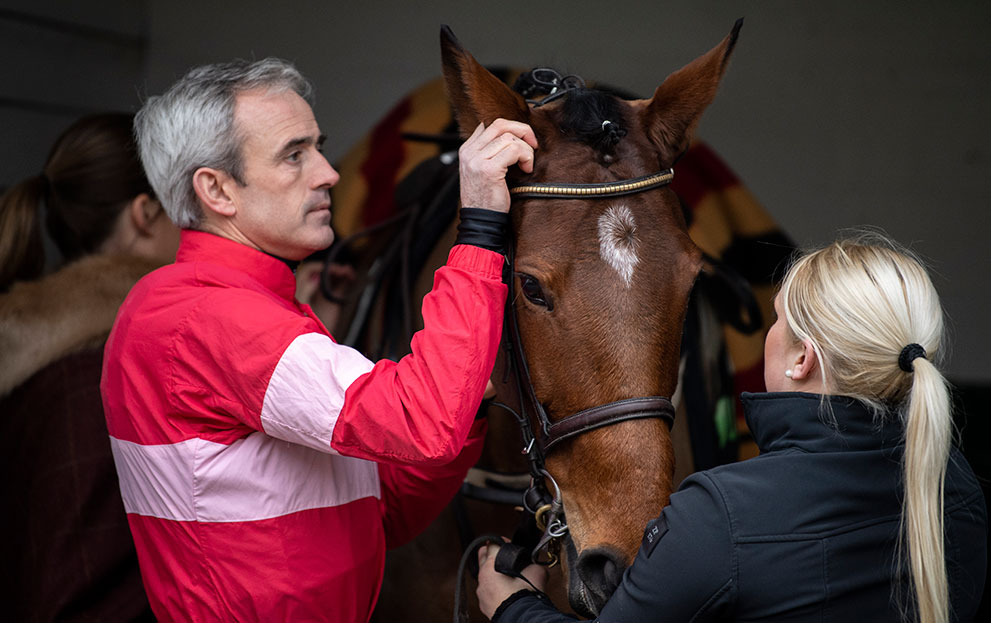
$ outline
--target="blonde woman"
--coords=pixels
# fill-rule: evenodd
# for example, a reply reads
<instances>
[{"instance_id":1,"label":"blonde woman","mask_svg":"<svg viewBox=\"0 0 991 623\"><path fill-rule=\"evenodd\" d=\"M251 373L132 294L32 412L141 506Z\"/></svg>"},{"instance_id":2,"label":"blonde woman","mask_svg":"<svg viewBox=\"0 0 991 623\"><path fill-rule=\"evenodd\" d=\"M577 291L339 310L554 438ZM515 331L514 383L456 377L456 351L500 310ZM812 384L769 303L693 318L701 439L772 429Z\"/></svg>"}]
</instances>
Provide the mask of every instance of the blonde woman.
<instances>
[{"instance_id":1,"label":"blonde woman","mask_svg":"<svg viewBox=\"0 0 991 623\"><path fill-rule=\"evenodd\" d=\"M978 482L961 453L953 445L954 432L947 384L937 366L945 345L942 308L926 270L912 255L878 234L840 241L799 258L787 273L774 303L777 319L767 335L765 347L765 393L742 395L748 423L762 452L756 459L700 472L687 479L658 518L648 525L643 546L617 591L600 613L597 621L914 621L939 623L973 620L985 582L987 549L986 508ZM496 622L570 620L524 582L494 572L495 544L480 550L479 600L482 610ZM543 572L532 566L524 572L539 588Z\"/></svg>"}]
</instances>

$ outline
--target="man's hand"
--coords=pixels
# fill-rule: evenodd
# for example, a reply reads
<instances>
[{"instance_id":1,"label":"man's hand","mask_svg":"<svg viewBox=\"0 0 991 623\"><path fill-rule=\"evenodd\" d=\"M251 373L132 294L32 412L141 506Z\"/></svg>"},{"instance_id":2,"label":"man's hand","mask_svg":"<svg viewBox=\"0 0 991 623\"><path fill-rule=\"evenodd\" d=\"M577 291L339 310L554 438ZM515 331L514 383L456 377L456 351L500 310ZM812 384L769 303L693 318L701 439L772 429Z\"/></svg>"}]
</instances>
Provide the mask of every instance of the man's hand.
<instances>
[{"instance_id":1,"label":"man's hand","mask_svg":"<svg viewBox=\"0 0 991 623\"><path fill-rule=\"evenodd\" d=\"M478 550L479 573L476 593L480 609L485 616L491 619L496 610L503 601L515 593L523 589L532 590L531 586L520 579L508 576L495 570L495 561L500 545L490 543ZM547 579L547 572L545 568L535 564L524 567L522 574L537 588L543 592Z\"/></svg>"},{"instance_id":2,"label":"man's hand","mask_svg":"<svg viewBox=\"0 0 991 623\"><path fill-rule=\"evenodd\" d=\"M497 119L487 128L481 123L459 149L460 169L460 187L462 207L482 208L505 213L509 211L510 195L505 180L509 167L518 164L525 173L533 172L534 151L538 146L534 132L529 125L520 122Z\"/></svg>"}]
</instances>

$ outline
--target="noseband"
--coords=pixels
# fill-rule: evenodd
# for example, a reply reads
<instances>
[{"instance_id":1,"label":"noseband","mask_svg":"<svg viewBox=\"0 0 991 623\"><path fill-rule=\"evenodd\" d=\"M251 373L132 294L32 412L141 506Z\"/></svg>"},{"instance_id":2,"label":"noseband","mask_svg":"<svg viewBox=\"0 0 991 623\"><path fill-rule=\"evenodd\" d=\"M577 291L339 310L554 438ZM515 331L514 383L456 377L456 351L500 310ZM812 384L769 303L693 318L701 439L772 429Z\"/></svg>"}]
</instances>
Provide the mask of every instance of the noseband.
<instances>
[{"instance_id":1,"label":"noseband","mask_svg":"<svg viewBox=\"0 0 991 623\"><path fill-rule=\"evenodd\" d=\"M543 535L531 554L532 561L550 565L557 561L557 554L550 551L567 531L559 488L544 466L544 457L558 444L593 430L633 419L658 418L673 426L675 410L669 398L660 396L629 398L589 408L552 422L534 390L522 344L513 296L508 296L505 317L504 341L509 363L519 394L520 414L503 404L499 404L515 416L519 424L524 445L523 453L527 455L531 473L531 485L524 496L524 507L533 514ZM642 192L669 184L675 175L670 168L651 175L614 182L590 184L529 184L510 188L512 198L547 199L583 199L612 197ZM512 292L515 255L515 239L508 246L506 275L505 279ZM537 440L530 426L531 416L541 427L541 438ZM554 493L552 497L545 484L545 478L553 484ZM540 559L545 550L546 558Z\"/></svg>"}]
</instances>

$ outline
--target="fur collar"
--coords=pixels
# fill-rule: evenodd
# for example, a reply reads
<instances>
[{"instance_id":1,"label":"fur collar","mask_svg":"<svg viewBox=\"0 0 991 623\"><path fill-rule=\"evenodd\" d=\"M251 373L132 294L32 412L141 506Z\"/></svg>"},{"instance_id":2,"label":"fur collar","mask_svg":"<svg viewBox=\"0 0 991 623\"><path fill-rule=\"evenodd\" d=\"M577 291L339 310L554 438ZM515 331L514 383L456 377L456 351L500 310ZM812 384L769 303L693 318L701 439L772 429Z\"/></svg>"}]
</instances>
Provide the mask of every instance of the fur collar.
<instances>
[{"instance_id":1,"label":"fur collar","mask_svg":"<svg viewBox=\"0 0 991 623\"><path fill-rule=\"evenodd\" d=\"M7 293L0 296L0 397L4 396L44 367L65 356L88 348L99 347L108 335L119 307L133 285L144 275L156 268L158 264L134 257L94 255L81 259L42 279L17 284Z\"/></svg>"}]
</instances>

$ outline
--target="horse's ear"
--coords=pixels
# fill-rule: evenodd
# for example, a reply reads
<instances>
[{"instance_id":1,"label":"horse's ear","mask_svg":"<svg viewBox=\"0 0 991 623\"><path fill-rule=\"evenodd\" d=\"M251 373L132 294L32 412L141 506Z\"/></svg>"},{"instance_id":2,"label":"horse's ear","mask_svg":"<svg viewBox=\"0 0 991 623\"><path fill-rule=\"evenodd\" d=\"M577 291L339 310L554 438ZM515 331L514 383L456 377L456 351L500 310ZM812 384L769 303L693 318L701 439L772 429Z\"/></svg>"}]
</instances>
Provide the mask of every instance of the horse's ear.
<instances>
[{"instance_id":1,"label":"horse's ear","mask_svg":"<svg viewBox=\"0 0 991 623\"><path fill-rule=\"evenodd\" d=\"M646 127L652 139L662 152L662 160L670 164L688 148L694 131L703 112L714 98L720 81L726 68L743 22L742 17L735 24L730 34L716 47L666 78L656 90L652 99L646 102L642 112Z\"/></svg>"},{"instance_id":2,"label":"horse's ear","mask_svg":"<svg viewBox=\"0 0 991 623\"><path fill-rule=\"evenodd\" d=\"M448 94L462 137L468 138L480 122L489 125L498 118L527 122L529 117L529 109L524 99L475 60L461 45L448 26L442 25L440 35L443 69Z\"/></svg>"}]
</instances>

